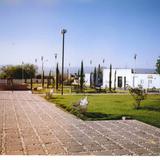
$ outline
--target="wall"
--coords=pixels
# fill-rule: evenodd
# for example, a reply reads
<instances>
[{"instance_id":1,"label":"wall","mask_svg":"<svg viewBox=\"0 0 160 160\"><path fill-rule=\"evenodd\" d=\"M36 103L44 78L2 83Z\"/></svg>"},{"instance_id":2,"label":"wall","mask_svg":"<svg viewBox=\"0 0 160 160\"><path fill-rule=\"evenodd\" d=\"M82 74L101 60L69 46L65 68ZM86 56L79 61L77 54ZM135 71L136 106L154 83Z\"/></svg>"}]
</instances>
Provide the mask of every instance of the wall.
<instances>
[{"instance_id":1,"label":"wall","mask_svg":"<svg viewBox=\"0 0 160 160\"><path fill-rule=\"evenodd\" d=\"M124 77L126 77L126 84L130 85L131 87L132 85L132 78L133 78L132 76L131 69L112 69L112 89L114 86L115 70L116 72L116 89L118 86L118 77L122 77L122 88L124 88ZM108 87L109 87L109 74L110 70L108 69L104 69L103 72L103 88Z\"/></svg>"},{"instance_id":2,"label":"wall","mask_svg":"<svg viewBox=\"0 0 160 160\"><path fill-rule=\"evenodd\" d=\"M139 84L140 85L144 88L151 88L155 87L156 88L160 88L160 75L156 74L135 74L135 86L136 88Z\"/></svg>"},{"instance_id":3,"label":"wall","mask_svg":"<svg viewBox=\"0 0 160 160\"><path fill-rule=\"evenodd\" d=\"M131 69L117 69L112 69L112 88L114 88L114 82L115 70L116 70L116 88L118 88L118 77L122 77L122 87L120 88L124 89L124 77L126 77L126 84L130 85L132 87L138 87L138 85L142 85L142 87L146 89L147 88L151 88L155 87L156 88L160 88L160 75L158 74L133 74ZM103 84L102 88L109 87L109 69L104 69L103 72ZM86 74L85 75L85 83L88 87L90 84L90 74L88 73Z\"/></svg>"},{"instance_id":4,"label":"wall","mask_svg":"<svg viewBox=\"0 0 160 160\"><path fill-rule=\"evenodd\" d=\"M85 76L85 84L86 86L90 86L90 73L86 73Z\"/></svg>"}]
</instances>

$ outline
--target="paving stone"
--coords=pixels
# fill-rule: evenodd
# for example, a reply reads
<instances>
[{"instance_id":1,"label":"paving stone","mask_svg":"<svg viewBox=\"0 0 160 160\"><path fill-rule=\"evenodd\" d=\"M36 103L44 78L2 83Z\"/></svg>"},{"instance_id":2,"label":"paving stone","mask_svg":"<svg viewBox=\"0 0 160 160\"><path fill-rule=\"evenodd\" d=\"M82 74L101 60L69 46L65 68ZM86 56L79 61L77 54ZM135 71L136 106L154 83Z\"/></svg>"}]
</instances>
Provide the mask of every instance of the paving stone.
<instances>
[{"instance_id":1,"label":"paving stone","mask_svg":"<svg viewBox=\"0 0 160 160\"><path fill-rule=\"evenodd\" d=\"M19 138L14 139L16 138L6 138L5 143L5 144L9 146L10 145L21 145L21 139Z\"/></svg>"},{"instance_id":2,"label":"paving stone","mask_svg":"<svg viewBox=\"0 0 160 160\"><path fill-rule=\"evenodd\" d=\"M43 149L39 149L35 150L31 150L27 151L27 154L30 155L46 155L46 154Z\"/></svg>"},{"instance_id":3,"label":"paving stone","mask_svg":"<svg viewBox=\"0 0 160 160\"><path fill-rule=\"evenodd\" d=\"M58 138L53 137L49 137L45 136L47 137L43 136L44 137L40 136L44 144L55 143L59 143L57 139Z\"/></svg>"},{"instance_id":4,"label":"paving stone","mask_svg":"<svg viewBox=\"0 0 160 160\"><path fill-rule=\"evenodd\" d=\"M31 144L39 144L40 142L36 137L32 138L34 137L24 137L24 142L26 145Z\"/></svg>"},{"instance_id":5,"label":"paving stone","mask_svg":"<svg viewBox=\"0 0 160 160\"><path fill-rule=\"evenodd\" d=\"M46 147L48 151L48 153L52 155L52 154L61 155L67 154L67 153L63 147L64 146L62 146L59 144L46 144Z\"/></svg>"},{"instance_id":6,"label":"paving stone","mask_svg":"<svg viewBox=\"0 0 160 160\"><path fill-rule=\"evenodd\" d=\"M6 151L23 151L22 145L20 144L5 144L5 147Z\"/></svg>"},{"instance_id":7,"label":"paving stone","mask_svg":"<svg viewBox=\"0 0 160 160\"><path fill-rule=\"evenodd\" d=\"M68 145L70 146L66 145L67 149L68 152L72 154L73 153L85 152L86 151L83 146L77 145L76 146Z\"/></svg>"},{"instance_id":8,"label":"paving stone","mask_svg":"<svg viewBox=\"0 0 160 160\"><path fill-rule=\"evenodd\" d=\"M99 152L95 152L91 153L94 155L101 156L111 156L113 154L112 151L105 150L107 151L99 151L101 152L97 151Z\"/></svg>"},{"instance_id":9,"label":"paving stone","mask_svg":"<svg viewBox=\"0 0 160 160\"><path fill-rule=\"evenodd\" d=\"M90 143L84 146L86 147L88 151L100 151L104 149L98 144L96 143Z\"/></svg>"},{"instance_id":10,"label":"paving stone","mask_svg":"<svg viewBox=\"0 0 160 160\"><path fill-rule=\"evenodd\" d=\"M6 151L6 155L24 155L24 153L21 149L20 151Z\"/></svg>"},{"instance_id":11,"label":"paving stone","mask_svg":"<svg viewBox=\"0 0 160 160\"><path fill-rule=\"evenodd\" d=\"M152 147L149 149L157 154L159 153L160 156L160 146L158 147Z\"/></svg>"},{"instance_id":12,"label":"paving stone","mask_svg":"<svg viewBox=\"0 0 160 160\"><path fill-rule=\"evenodd\" d=\"M111 143L107 143L103 145L105 146L107 150L111 150L118 149L116 150L121 149L122 149L122 147L116 144Z\"/></svg>"},{"instance_id":13,"label":"paving stone","mask_svg":"<svg viewBox=\"0 0 160 160\"><path fill-rule=\"evenodd\" d=\"M132 151L134 151L136 155L140 155L149 154L147 155L151 154L151 152L143 148L133 148Z\"/></svg>"},{"instance_id":14,"label":"paving stone","mask_svg":"<svg viewBox=\"0 0 160 160\"><path fill-rule=\"evenodd\" d=\"M93 153L94 152L77 152L79 153L75 152L76 153L72 152L74 153L67 153L70 155L83 156L93 155ZM96 154L97 153L94 154L95 156Z\"/></svg>"},{"instance_id":15,"label":"paving stone","mask_svg":"<svg viewBox=\"0 0 160 160\"><path fill-rule=\"evenodd\" d=\"M116 149L118 150L113 150L112 153L114 155L120 155L118 156L123 155L134 155L134 154L129 152L129 151L122 149Z\"/></svg>"}]
</instances>

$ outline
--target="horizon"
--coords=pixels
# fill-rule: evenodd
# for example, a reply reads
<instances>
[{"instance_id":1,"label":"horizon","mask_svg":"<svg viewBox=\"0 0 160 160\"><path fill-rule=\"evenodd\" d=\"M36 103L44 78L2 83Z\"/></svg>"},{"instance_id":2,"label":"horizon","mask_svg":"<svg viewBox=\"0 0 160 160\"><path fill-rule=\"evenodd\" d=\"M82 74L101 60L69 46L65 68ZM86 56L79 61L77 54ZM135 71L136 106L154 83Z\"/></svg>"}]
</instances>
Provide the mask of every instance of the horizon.
<instances>
[{"instance_id":1,"label":"horizon","mask_svg":"<svg viewBox=\"0 0 160 160\"><path fill-rule=\"evenodd\" d=\"M116 0L102 0L101 3L97 0L79 0L75 1L71 0L51 0L47 1L43 0L35 1L37 0L21 0L2 0L0 3L0 21L1 25L0 32L0 53L1 57L0 61L0 65L13 64L29 63L35 64L35 59L38 59L37 65L41 67L41 56L44 56L44 60L50 60L44 65L51 68L55 67L56 62L53 54L58 53L58 58L57 60L61 66L61 55L62 37L59 31L63 28L67 29L67 32L65 36L65 67L68 68L70 63L70 67L79 67L82 59L84 62L84 66L88 67L101 65L108 66L111 64L117 68L134 68L135 63L134 56L137 53L136 68L155 68L156 61L160 54L159 44L160 38L160 1L156 0L124 0L120 1ZM103 58L106 61L103 63ZM89 62L92 61L92 66Z\"/></svg>"}]
</instances>

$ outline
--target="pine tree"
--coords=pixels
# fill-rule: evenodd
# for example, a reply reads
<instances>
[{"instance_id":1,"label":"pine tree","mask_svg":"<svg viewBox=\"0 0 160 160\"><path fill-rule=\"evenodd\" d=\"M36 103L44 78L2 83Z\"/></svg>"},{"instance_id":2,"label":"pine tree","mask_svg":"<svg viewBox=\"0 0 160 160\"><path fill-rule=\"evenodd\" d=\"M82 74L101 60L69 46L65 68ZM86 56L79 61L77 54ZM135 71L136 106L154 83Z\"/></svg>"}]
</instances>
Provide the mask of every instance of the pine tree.
<instances>
[{"instance_id":1,"label":"pine tree","mask_svg":"<svg viewBox=\"0 0 160 160\"><path fill-rule=\"evenodd\" d=\"M96 67L94 68L93 79L94 87L96 87L97 79L97 71Z\"/></svg>"},{"instance_id":2,"label":"pine tree","mask_svg":"<svg viewBox=\"0 0 160 160\"><path fill-rule=\"evenodd\" d=\"M116 71L115 69L114 78L114 90L116 90Z\"/></svg>"},{"instance_id":3,"label":"pine tree","mask_svg":"<svg viewBox=\"0 0 160 160\"><path fill-rule=\"evenodd\" d=\"M59 78L59 69L58 64L57 62L56 71L56 90L58 90L58 86Z\"/></svg>"},{"instance_id":4,"label":"pine tree","mask_svg":"<svg viewBox=\"0 0 160 160\"><path fill-rule=\"evenodd\" d=\"M158 57L156 64L156 71L159 75L160 73L160 57Z\"/></svg>"},{"instance_id":5,"label":"pine tree","mask_svg":"<svg viewBox=\"0 0 160 160\"><path fill-rule=\"evenodd\" d=\"M102 85L102 76L103 78L102 74L102 70L100 64L99 64L97 72L97 78L98 82L97 82L99 87L100 86Z\"/></svg>"},{"instance_id":6,"label":"pine tree","mask_svg":"<svg viewBox=\"0 0 160 160\"><path fill-rule=\"evenodd\" d=\"M47 88L49 88L49 86L51 83L51 70L50 70L47 80Z\"/></svg>"},{"instance_id":7,"label":"pine tree","mask_svg":"<svg viewBox=\"0 0 160 160\"><path fill-rule=\"evenodd\" d=\"M81 61L81 65L80 76L80 88L81 92L83 92L84 78L84 74L83 61Z\"/></svg>"},{"instance_id":8,"label":"pine tree","mask_svg":"<svg viewBox=\"0 0 160 160\"><path fill-rule=\"evenodd\" d=\"M111 93L112 87L111 88L112 85L112 65L110 63L110 67L109 78L109 90Z\"/></svg>"}]
</instances>

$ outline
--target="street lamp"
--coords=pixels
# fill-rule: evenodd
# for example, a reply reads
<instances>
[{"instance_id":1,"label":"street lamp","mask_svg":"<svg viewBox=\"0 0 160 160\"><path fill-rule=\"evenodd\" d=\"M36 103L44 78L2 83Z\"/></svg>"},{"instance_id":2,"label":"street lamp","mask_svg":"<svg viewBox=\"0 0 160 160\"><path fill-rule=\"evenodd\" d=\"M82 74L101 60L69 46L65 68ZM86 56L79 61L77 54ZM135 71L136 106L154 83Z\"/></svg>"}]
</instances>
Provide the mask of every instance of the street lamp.
<instances>
[{"instance_id":1,"label":"street lamp","mask_svg":"<svg viewBox=\"0 0 160 160\"><path fill-rule=\"evenodd\" d=\"M44 76L43 63L43 56L41 56L42 66L42 72L41 76L42 88L44 87Z\"/></svg>"},{"instance_id":2,"label":"street lamp","mask_svg":"<svg viewBox=\"0 0 160 160\"><path fill-rule=\"evenodd\" d=\"M136 69L136 65L137 53L136 55L135 53L134 58L135 61L133 75L134 73L133 80L133 87L135 87L135 77Z\"/></svg>"},{"instance_id":3,"label":"street lamp","mask_svg":"<svg viewBox=\"0 0 160 160\"><path fill-rule=\"evenodd\" d=\"M41 55L42 67L42 73L41 78L42 76L41 80L42 78L42 88L44 88L44 62L45 62L49 61L47 60L44 61L44 57L42 56Z\"/></svg>"},{"instance_id":4,"label":"street lamp","mask_svg":"<svg viewBox=\"0 0 160 160\"><path fill-rule=\"evenodd\" d=\"M36 81L37 84L38 80L37 82L36 72L36 66L37 68L37 73L38 73L37 60L37 58L35 58L35 77L34 77Z\"/></svg>"},{"instance_id":5,"label":"street lamp","mask_svg":"<svg viewBox=\"0 0 160 160\"><path fill-rule=\"evenodd\" d=\"M64 47L65 33L68 31L66 29L62 29L61 31L62 37L62 80L61 78L62 84L61 95L63 95L63 83L64 69Z\"/></svg>"},{"instance_id":6,"label":"street lamp","mask_svg":"<svg viewBox=\"0 0 160 160\"><path fill-rule=\"evenodd\" d=\"M70 70L70 66L71 64L69 62L69 72L68 74L69 84L71 79Z\"/></svg>"},{"instance_id":7,"label":"street lamp","mask_svg":"<svg viewBox=\"0 0 160 160\"><path fill-rule=\"evenodd\" d=\"M55 58L55 76L56 74L56 69L57 57L58 54L56 53L54 54Z\"/></svg>"},{"instance_id":8,"label":"street lamp","mask_svg":"<svg viewBox=\"0 0 160 160\"><path fill-rule=\"evenodd\" d=\"M104 67L105 59L102 60L103 64L103 68Z\"/></svg>"},{"instance_id":9,"label":"street lamp","mask_svg":"<svg viewBox=\"0 0 160 160\"><path fill-rule=\"evenodd\" d=\"M56 82L57 84L56 80L57 74L56 76L56 71L57 59L57 55L59 54L56 53L54 54L55 58L55 86L56 86ZM54 70L53 72L53 84L54 82ZM56 88L56 87L55 87L55 88Z\"/></svg>"}]
</instances>

